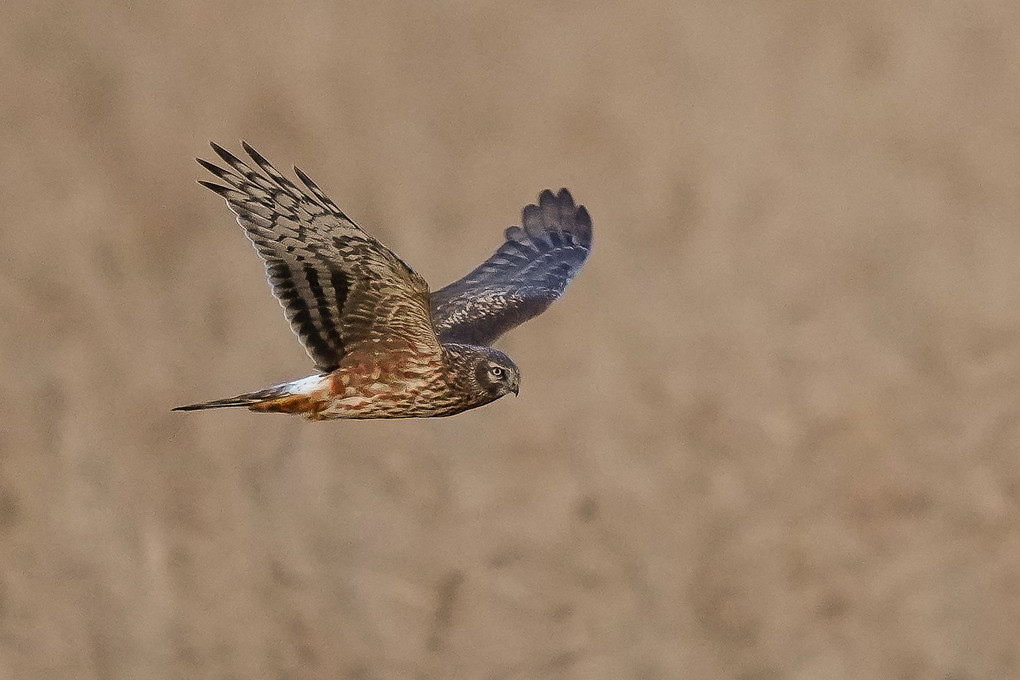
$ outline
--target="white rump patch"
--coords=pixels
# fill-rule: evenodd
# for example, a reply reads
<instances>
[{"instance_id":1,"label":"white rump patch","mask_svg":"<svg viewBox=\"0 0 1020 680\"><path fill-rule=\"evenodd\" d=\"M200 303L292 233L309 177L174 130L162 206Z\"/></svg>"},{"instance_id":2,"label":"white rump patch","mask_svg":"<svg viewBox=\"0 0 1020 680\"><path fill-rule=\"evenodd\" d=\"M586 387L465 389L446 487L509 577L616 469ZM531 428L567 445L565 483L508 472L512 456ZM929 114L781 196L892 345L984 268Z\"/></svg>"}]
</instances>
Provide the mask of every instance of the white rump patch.
<instances>
[{"instance_id":1,"label":"white rump patch","mask_svg":"<svg viewBox=\"0 0 1020 680\"><path fill-rule=\"evenodd\" d=\"M298 395L309 395L325 386L325 382L329 376L315 375L287 383L285 386L289 394Z\"/></svg>"}]
</instances>

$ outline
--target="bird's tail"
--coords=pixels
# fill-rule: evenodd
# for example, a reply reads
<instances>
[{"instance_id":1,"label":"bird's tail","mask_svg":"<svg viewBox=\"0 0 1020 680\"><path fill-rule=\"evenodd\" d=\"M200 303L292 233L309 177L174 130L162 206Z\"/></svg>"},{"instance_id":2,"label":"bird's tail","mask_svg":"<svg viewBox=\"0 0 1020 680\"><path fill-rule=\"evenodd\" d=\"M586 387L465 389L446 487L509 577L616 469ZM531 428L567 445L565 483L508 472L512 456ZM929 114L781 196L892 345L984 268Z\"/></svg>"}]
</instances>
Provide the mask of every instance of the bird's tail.
<instances>
[{"instance_id":1,"label":"bird's tail","mask_svg":"<svg viewBox=\"0 0 1020 680\"><path fill-rule=\"evenodd\" d=\"M258 411L297 412L309 410L316 401L313 396L315 392L325 386L325 376L311 376L311 377L274 386L261 390L226 398L175 407L171 411L189 411L233 407L246 407Z\"/></svg>"}]
</instances>

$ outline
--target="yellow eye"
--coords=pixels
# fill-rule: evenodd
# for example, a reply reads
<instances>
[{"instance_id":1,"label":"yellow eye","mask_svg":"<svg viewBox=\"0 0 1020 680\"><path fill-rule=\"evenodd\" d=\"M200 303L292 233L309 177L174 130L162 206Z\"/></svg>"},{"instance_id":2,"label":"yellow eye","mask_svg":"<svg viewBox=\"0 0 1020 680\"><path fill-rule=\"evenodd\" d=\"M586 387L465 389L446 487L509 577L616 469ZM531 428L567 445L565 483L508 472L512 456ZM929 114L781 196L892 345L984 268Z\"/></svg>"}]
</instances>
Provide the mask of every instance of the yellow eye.
<instances>
[{"instance_id":1,"label":"yellow eye","mask_svg":"<svg viewBox=\"0 0 1020 680\"><path fill-rule=\"evenodd\" d=\"M490 368L490 374L494 377L498 379L502 378L504 376L505 372L503 368L498 366L494 366Z\"/></svg>"}]
</instances>

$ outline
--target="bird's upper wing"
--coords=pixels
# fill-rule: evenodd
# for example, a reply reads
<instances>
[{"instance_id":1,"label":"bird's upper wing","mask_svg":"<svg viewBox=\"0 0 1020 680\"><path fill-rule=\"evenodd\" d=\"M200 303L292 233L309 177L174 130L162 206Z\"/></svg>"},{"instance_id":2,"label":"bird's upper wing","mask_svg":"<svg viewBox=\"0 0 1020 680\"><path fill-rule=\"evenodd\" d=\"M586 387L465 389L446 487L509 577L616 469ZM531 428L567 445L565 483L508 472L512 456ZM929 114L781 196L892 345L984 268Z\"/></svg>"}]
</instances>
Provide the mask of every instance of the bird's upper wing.
<instances>
[{"instance_id":1,"label":"bird's upper wing","mask_svg":"<svg viewBox=\"0 0 1020 680\"><path fill-rule=\"evenodd\" d=\"M335 369L343 356L361 343L401 340L414 344L423 352L439 352L438 340L428 312L428 284L395 254L359 228L297 167L295 171L306 188L301 188L278 172L268 161L246 143L241 144L257 167L257 171L216 144L211 146L228 167L222 168L198 158L199 162L225 184L199 182L224 198L264 262L272 290L285 310L286 317L318 369L325 372Z\"/></svg>"},{"instance_id":2,"label":"bird's upper wing","mask_svg":"<svg viewBox=\"0 0 1020 680\"><path fill-rule=\"evenodd\" d=\"M538 203L524 207L521 227L511 226L505 232L506 240L488 260L461 279L432 294L431 301L433 322L441 341L489 345L504 333L542 312L561 295L567 284L578 272L589 255L592 243L592 228L590 216L584 206L576 206L572 197L565 188L555 195L547 189L540 194Z\"/></svg>"}]
</instances>

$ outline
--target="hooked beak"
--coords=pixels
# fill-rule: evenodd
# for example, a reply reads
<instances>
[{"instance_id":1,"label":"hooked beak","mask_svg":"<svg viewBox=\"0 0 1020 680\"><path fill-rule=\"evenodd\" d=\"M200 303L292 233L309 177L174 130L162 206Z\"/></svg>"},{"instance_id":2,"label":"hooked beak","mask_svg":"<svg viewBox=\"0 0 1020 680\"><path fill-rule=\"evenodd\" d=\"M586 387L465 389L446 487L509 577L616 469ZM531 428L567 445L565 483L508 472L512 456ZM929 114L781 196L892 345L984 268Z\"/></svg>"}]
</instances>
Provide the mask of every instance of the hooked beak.
<instances>
[{"instance_id":1,"label":"hooked beak","mask_svg":"<svg viewBox=\"0 0 1020 680\"><path fill-rule=\"evenodd\" d=\"M515 380L510 386L511 390L515 396L518 396L519 392L519 380Z\"/></svg>"}]
</instances>

